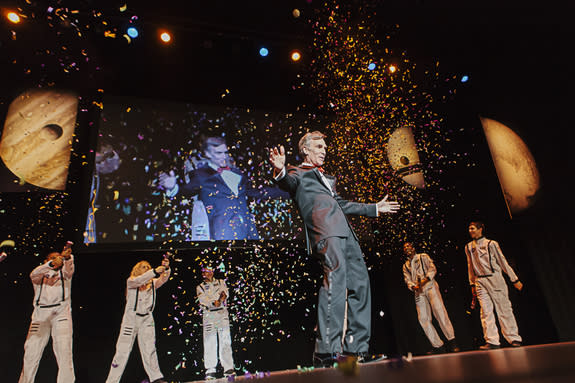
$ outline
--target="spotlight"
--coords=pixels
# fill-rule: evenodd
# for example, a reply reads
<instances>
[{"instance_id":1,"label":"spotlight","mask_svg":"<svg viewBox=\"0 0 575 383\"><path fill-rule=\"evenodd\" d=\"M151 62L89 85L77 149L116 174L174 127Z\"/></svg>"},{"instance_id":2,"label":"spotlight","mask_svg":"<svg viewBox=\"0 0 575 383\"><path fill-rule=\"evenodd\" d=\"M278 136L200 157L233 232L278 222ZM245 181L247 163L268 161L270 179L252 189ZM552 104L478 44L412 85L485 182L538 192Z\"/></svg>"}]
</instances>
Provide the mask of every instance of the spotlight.
<instances>
[{"instance_id":1,"label":"spotlight","mask_svg":"<svg viewBox=\"0 0 575 383\"><path fill-rule=\"evenodd\" d=\"M299 9L295 8L292 12L292 14L294 18L298 18L300 15L301 14Z\"/></svg>"},{"instance_id":2,"label":"spotlight","mask_svg":"<svg viewBox=\"0 0 575 383\"><path fill-rule=\"evenodd\" d=\"M296 62L300 60L301 58L301 53L297 50L295 50L291 52L290 56L292 61Z\"/></svg>"},{"instance_id":3,"label":"spotlight","mask_svg":"<svg viewBox=\"0 0 575 383\"><path fill-rule=\"evenodd\" d=\"M137 38L139 35L138 29L132 26L127 29L127 34L132 38Z\"/></svg>"},{"instance_id":4,"label":"spotlight","mask_svg":"<svg viewBox=\"0 0 575 383\"><path fill-rule=\"evenodd\" d=\"M160 33L159 35L160 39L162 42L167 44L171 42L172 38L171 34L167 31L164 30L159 32Z\"/></svg>"},{"instance_id":5,"label":"spotlight","mask_svg":"<svg viewBox=\"0 0 575 383\"><path fill-rule=\"evenodd\" d=\"M460 81L463 83L467 82L469 80L469 76L465 75L462 76Z\"/></svg>"},{"instance_id":6,"label":"spotlight","mask_svg":"<svg viewBox=\"0 0 575 383\"><path fill-rule=\"evenodd\" d=\"M259 50L259 52L260 56L265 57L269 54L269 52L267 48L263 47Z\"/></svg>"},{"instance_id":7,"label":"spotlight","mask_svg":"<svg viewBox=\"0 0 575 383\"><path fill-rule=\"evenodd\" d=\"M390 73L395 73L397 71L397 67L394 65L390 65L389 68Z\"/></svg>"},{"instance_id":8,"label":"spotlight","mask_svg":"<svg viewBox=\"0 0 575 383\"><path fill-rule=\"evenodd\" d=\"M20 17L17 13L13 12L8 12L6 15L7 19L14 24L17 24L21 22L21 18Z\"/></svg>"},{"instance_id":9,"label":"spotlight","mask_svg":"<svg viewBox=\"0 0 575 383\"><path fill-rule=\"evenodd\" d=\"M371 62L368 66L368 70L370 70L370 71L375 69L376 68L376 64L372 62L372 64Z\"/></svg>"}]
</instances>

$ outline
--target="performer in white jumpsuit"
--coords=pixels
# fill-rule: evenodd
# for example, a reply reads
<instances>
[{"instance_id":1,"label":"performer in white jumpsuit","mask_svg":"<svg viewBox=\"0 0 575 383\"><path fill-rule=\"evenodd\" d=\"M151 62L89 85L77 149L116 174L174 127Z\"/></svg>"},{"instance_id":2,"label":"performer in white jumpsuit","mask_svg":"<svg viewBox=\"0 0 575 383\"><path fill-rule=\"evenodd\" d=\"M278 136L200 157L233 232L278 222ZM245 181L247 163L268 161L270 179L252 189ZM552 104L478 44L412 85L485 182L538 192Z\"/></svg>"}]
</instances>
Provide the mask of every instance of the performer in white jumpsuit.
<instances>
[{"instance_id":1,"label":"performer in white jumpsuit","mask_svg":"<svg viewBox=\"0 0 575 383\"><path fill-rule=\"evenodd\" d=\"M168 280L170 275L169 259L163 258L162 265L152 269L148 261L140 261L133 268L130 276L127 281L126 304L115 354L106 383L118 383L123 373L135 340L137 338L143 365L150 382L155 383L166 383L160 370L156 350L156 342L155 325L153 315L156 297L156 290Z\"/></svg>"},{"instance_id":2,"label":"performer in white jumpsuit","mask_svg":"<svg viewBox=\"0 0 575 383\"><path fill-rule=\"evenodd\" d=\"M25 349L23 365L19 383L33 383L35 378L43 352L51 336L52 340L54 353L58 364L58 370L57 383L73 383L75 379L72 350L73 338L73 330L71 310L71 282L74 271L74 258L71 252L71 248L68 244L61 253L55 252L48 254L44 264L37 267L31 272L30 276L34 289L34 310L32 315L31 322L24 348Z\"/></svg>"},{"instance_id":3,"label":"performer in white jumpsuit","mask_svg":"<svg viewBox=\"0 0 575 383\"><path fill-rule=\"evenodd\" d=\"M506 273L517 290L521 290L523 286L519 279L504 257L499 245L496 241L487 239L483 235L484 225L480 222L471 222L468 228L470 236L473 240L466 245L465 250L468 266L469 282L471 286L473 298L479 300L481 311L481 320L486 344L479 348L484 350L500 348L500 339L498 329L496 325L494 308L497 314L503 335L509 344L515 347L521 346L522 339L518 332L518 327L513 312L511 303L508 296L508 287L501 271Z\"/></svg>"},{"instance_id":4,"label":"performer in white jumpsuit","mask_svg":"<svg viewBox=\"0 0 575 383\"><path fill-rule=\"evenodd\" d=\"M206 372L206 380L216 379L216 369L218 362L218 348L219 350L219 359L224 370L224 376L230 376L235 375L231 344L229 317L227 306L228 289L223 279L213 279L213 269L205 266L202 270L202 275L204 282L197 286L196 292L202 310L203 324L204 362Z\"/></svg>"},{"instance_id":5,"label":"performer in white jumpsuit","mask_svg":"<svg viewBox=\"0 0 575 383\"><path fill-rule=\"evenodd\" d=\"M403 247L405 253L409 258L403 266L404 279L407 286L411 291L414 291L416 307L420 324L433 347L432 353L439 353L443 351L444 347L444 343L438 334L432 323L432 318L434 315L440 326L447 341L448 351L457 352L459 349L455 342L454 330L443 302L438 283L434 279L436 272L436 268L431 258L425 253L417 253L412 243L406 242Z\"/></svg>"}]
</instances>

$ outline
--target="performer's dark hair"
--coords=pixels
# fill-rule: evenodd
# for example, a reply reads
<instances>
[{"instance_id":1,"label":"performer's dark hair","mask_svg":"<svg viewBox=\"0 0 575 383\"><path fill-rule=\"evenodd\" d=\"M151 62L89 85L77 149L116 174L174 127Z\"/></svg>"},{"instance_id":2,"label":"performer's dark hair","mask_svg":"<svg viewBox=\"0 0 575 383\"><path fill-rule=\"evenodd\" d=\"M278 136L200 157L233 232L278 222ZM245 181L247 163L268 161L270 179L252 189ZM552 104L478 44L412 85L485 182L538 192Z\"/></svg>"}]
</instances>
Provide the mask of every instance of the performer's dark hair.
<instances>
[{"instance_id":1,"label":"performer's dark hair","mask_svg":"<svg viewBox=\"0 0 575 383\"><path fill-rule=\"evenodd\" d=\"M201 146L202 152L204 152L210 147L221 146L219 145L226 144L226 140L222 137L216 136L211 136L203 139L202 142Z\"/></svg>"},{"instance_id":2,"label":"performer's dark hair","mask_svg":"<svg viewBox=\"0 0 575 383\"><path fill-rule=\"evenodd\" d=\"M470 222L469 226L473 225L474 226L483 230L483 231L485 230L485 226L483 222L479 221L473 221L471 222Z\"/></svg>"}]
</instances>

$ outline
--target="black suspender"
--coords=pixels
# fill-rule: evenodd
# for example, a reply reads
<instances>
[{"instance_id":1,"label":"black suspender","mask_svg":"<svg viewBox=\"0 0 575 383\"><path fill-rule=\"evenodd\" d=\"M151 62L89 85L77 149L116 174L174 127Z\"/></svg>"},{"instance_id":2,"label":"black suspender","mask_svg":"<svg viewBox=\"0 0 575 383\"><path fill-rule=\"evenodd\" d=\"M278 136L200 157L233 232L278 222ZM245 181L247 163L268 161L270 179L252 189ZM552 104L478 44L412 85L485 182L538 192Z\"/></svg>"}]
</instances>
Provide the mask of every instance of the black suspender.
<instances>
[{"instance_id":1,"label":"black suspender","mask_svg":"<svg viewBox=\"0 0 575 383\"><path fill-rule=\"evenodd\" d=\"M423 260L421 254L419 254L419 258L422 269L424 276L424 277L426 276L426 272Z\"/></svg>"},{"instance_id":2,"label":"black suspender","mask_svg":"<svg viewBox=\"0 0 575 383\"><path fill-rule=\"evenodd\" d=\"M156 297L155 292L156 289L155 288L154 281L152 281L152 287L151 285L153 298L151 309L150 307L150 312L152 312L154 310L155 306L155 301Z\"/></svg>"},{"instance_id":3,"label":"black suspender","mask_svg":"<svg viewBox=\"0 0 575 383\"><path fill-rule=\"evenodd\" d=\"M42 277L42 281L40 287L40 288L37 299L36 304L38 307L40 299L43 287L45 276Z\"/></svg>"},{"instance_id":4,"label":"black suspender","mask_svg":"<svg viewBox=\"0 0 575 383\"><path fill-rule=\"evenodd\" d=\"M477 274L477 270L475 267L473 257L473 247L472 242L469 242L467 246L470 260L471 266L474 272L474 274Z\"/></svg>"},{"instance_id":5,"label":"black suspender","mask_svg":"<svg viewBox=\"0 0 575 383\"><path fill-rule=\"evenodd\" d=\"M136 293L134 306L133 311L136 311L137 309L138 300L139 294L139 288L140 287L136 288Z\"/></svg>"},{"instance_id":6,"label":"black suspender","mask_svg":"<svg viewBox=\"0 0 575 383\"><path fill-rule=\"evenodd\" d=\"M490 268L492 273L494 273L494 270L492 264L492 259L490 251L490 245L492 241L490 239L488 242L487 249L489 258L489 262Z\"/></svg>"}]
</instances>

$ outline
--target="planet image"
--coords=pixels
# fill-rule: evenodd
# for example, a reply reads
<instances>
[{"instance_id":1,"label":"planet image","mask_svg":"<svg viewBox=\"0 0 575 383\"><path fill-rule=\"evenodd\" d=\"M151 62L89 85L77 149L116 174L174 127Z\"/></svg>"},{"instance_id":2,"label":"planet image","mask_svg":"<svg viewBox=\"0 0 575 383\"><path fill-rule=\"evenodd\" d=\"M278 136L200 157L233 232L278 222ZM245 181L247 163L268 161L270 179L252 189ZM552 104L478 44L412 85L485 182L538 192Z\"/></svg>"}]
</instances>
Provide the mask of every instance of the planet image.
<instances>
[{"instance_id":1,"label":"planet image","mask_svg":"<svg viewBox=\"0 0 575 383\"><path fill-rule=\"evenodd\" d=\"M35 89L24 92L14 99L9 106L0 142L0 157L8 169L19 179L21 184L27 183L40 187L53 190L65 190L71 151L73 135L77 118L78 98L74 93L64 91Z\"/></svg>"},{"instance_id":2,"label":"planet image","mask_svg":"<svg viewBox=\"0 0 575 383\"><path fill-rule=\"evenodd\" d=\"M401 177L407 183L419 189L425 188L425 183L418 153L411 127L402 127L395 130L391 135L388 141L386 150L388 159L397 176Z\"/></svg>"},{"instance_id":3,"label":"planet image","mask_svg":"<svg viewBox=\"0 0 575 383\"><path fill-rule=\"evenodd\" d=\"M481 122L488 144L489 148L500 184L510 213L518 213L530 207L534 202L535 197L540 185L540 177L535 160L524 141L511 129L505 125L495 120L487 118L480 117Z\"/></svg>"}]
</instances>

